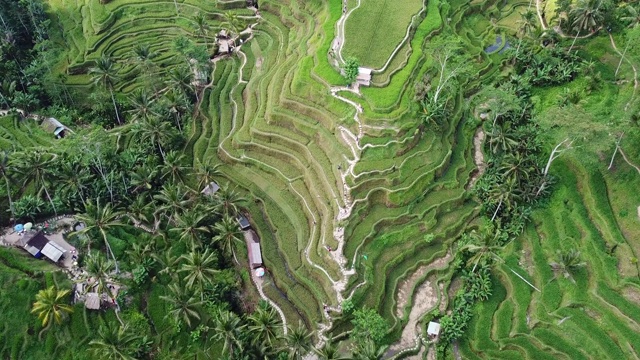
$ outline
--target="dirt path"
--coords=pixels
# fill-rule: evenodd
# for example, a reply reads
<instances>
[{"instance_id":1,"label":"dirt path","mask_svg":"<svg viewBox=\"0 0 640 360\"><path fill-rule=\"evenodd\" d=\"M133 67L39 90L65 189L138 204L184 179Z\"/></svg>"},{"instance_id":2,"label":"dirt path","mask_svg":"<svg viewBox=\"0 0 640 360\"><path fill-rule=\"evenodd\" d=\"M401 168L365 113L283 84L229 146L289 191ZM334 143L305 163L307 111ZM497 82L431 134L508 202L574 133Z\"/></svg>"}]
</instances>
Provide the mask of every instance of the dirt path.
<instances>
[{"instance_id":1,"label":"dirt path","mask_svg":"<svg viewBox=\"0 0 640 360\"><path fill-rule=\"evenodd\" d=\"M469 190L482 175L486 169L486 163L484 158L484 154L482 148L485 138L485 134L482 128L483 127L479 127L474 136L473 142L474 148L474 162L477 168L477 169L471 177L467 186Z\"/></svg>"}]
</instances>

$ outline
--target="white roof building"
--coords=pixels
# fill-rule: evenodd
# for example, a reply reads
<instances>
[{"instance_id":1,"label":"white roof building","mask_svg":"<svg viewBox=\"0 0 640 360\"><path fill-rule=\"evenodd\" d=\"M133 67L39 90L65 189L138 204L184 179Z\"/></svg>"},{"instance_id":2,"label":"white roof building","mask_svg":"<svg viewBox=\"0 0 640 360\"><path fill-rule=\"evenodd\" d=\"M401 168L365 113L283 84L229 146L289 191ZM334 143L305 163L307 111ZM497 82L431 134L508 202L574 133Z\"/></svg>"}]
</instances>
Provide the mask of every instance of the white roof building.
<instances>
[{"instance_id":1,"label":"white roof building","mask_svg":"<svg viewBox=\"0 0 640 360\"><path fill-rule=\"evenodd\" d=\"M372 69L361 67L359 67L359 72L357 78L356 76L356 81L359 85L364 86L369 86L372 76Z\"/></svg>"},{"instance_id":2,"label":"white roof building","mask_svg":"<svg viewBox=\"0 0 640 360\"><path fill-rule=\"evenodd\" d=\"M427 330L427 334L430 336L438 336L438 335L440 331L440 324L436 322L429 322Z\"/></svg>"}]
</instances>

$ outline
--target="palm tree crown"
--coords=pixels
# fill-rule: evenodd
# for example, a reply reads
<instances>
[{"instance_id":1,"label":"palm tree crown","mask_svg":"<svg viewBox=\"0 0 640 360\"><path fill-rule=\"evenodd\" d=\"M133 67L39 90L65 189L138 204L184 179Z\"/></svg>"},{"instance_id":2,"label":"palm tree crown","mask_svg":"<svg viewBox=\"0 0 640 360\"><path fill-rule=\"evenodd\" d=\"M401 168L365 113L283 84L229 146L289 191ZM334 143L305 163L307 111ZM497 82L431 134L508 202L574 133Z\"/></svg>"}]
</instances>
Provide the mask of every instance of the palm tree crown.
<instances>
[{"instance_id":1,"label":"palm tree crown","mask_svg":"<svg viewBox=\"0 0 640 360\"><path fill-rule=\"evenodd\" d=\"M36 295L36 302L33 304L31 312L37 315L42 322L42 326L46 328L53 323L60 324L67 315L73 312L73 308L63 299L71 292L68 290L59 290L53 286L40 291Z\"/></svg>"}]
</instances>

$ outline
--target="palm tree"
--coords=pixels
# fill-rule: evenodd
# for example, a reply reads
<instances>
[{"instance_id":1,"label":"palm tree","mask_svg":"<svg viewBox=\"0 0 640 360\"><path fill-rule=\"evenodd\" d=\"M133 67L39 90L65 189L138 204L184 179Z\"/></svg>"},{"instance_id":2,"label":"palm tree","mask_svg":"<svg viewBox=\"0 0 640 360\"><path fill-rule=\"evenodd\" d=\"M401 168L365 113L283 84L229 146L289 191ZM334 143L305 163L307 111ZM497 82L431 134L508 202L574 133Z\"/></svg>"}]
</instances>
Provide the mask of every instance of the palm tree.
<instances>
[{"instance_id":1,"label":"palm tree","mask_svg":"<svg viewBox=\"0 0 640 360\"><path fill-rule=\"evenodd\" d=\"M36 295L36 300L33 304L31 313L36 314L42 322L42 326L47 330L53 323L60 324L73 310L72 306L68 304L67 300L64 298L71 292L68 290L59 291L56 287L52 286L46 289L40 290Z\"/></svg>"},{"instance_id":2,"label":"palm tree","mask_svg":"<svg viewBox=\"0 0 640 360\"><path fill-rule=\"evenodd\" d=\"M215 193L215 199L217 203L217 206L221 209L223 213L229 216L234 216L238 214L240 208L245 204L247 200L243 197L234 189L229 189L228 184L220 186L219 191Z\"/></svg>"},{"instance_id":3,"label":"palm tree","mask_svg":"<svg viewBox=\"0 0 640 360\"><path fill-rule=\"evenodd\" d=\"M169 184L165 184L158 194L154 195L155 200L159 201L156 212L162 214L167 218L169 222L174 222L175 216L184 212L191 202L186 193L181 186L178 186Z\"/></svg>"},{"instance_id":4,"label":"palm tree","mask_svg":"<svg viewBox=\"0 0 640 360\"><path fill-rule=\"evenodd\" d=\"M289 359L296 360L301 360L310 352L312 348L311 334L300 322L298 327L294 329L290 328L288 332L285 336L285 341L286 345L285 350L288 350Z\"/></svg>"},{"instance_id":5,"label":"palm tree","mask_svg":"<svg viewBox=\"0 0 640 360\"><path fill-rule=\"evenodd\" d=\"M205 43L205 46L208 50L208 47L207 36L210 29L209 24L208 26L207 21L205 15L201 13L197 13L194 17L193 20L195 24L195 29L198 34L202 37Z\"/></svg>"},{"instance_id":6,"label":"palm tree","mask_svg":"<svg viewBox=\"0 0 640 360\"><path fill-rule=\"evenodd\" d=\"M503 160L498 170L504 179L508 179L512 177L516 183L520 183L529 179L530 175L535 171L535 167L531 160L519 152L514 153L510 153L504 156Z\"/></svg>"},{"instance_id":7,"label":"palm tree","mask_svg":"<svg viewBox=\"0 0 640 360\"><path fill-rule=\"evenodd\" d=\"M110 296L112 297L112 295L108 288L109 276L115 264L98 253L90 252L88 256L87 255L85 270L92 279L91 284L95 284L96 287L94 292L101 294L107 290Z\"/></svg>"},{"instance_id":8,"label":"palm tree","mask_svg":"<svg viewBox=\"0 0 640 360\"><path fill-rule=\"evenodd\" d=\"M472 269L472 273L475 271L479 263L487 256L494 259L498 258L497 253L503 247L500 243L500 238L502 234L500 230L495 230L491 227L488 227L479 234L474 230L470 235L471 242L468 243L461 247L461 251L466 251L473 254L468 260L469 263L474 263L474 267Z\"/></svg>"},{"instance_id":9,"label":"palm tree","mask_svg":"<svg viewBox=\"0 0 640 360\"><path fill-rule=\"evenodd\" d=\"M232 357L235 349L242 352L242 344L240 340L241 336L242 336L245 325L241 323L241 319L234 313L228 310L219 309L214 317L214 332L213 339L224 343L222 353Z\"/></svg>"},{"instance_id":10,"label":"palm tree","mask_svg":"<svg viewBox=\"0 0 640 360\"><path fill-rule=\"evenodd\" d=\"M222 175L221 171L219 170L220 164L213 165L208 161L203 163L197 158L195 166L195 171L194 171L197 181L196 189L199 191L203 189L213 181Z\"/></svg>"},{"instance_id":11,"label":"palm tree","mask_svg":"<svg viewBox=\"0 0 640 360\"><path fill-rule=\"evenodd\" d=\"M106 322L99 327L97 332L98 336L89 342L90 352L97 358L107 360L135 360L134 354L136 350L135 347L138 337L125 326L124 327L108 322Z\"/></svg>"},{"instance_id":12,"label":"palm tree","mask_svg":"<svg viewBox=\"0 0 640 360\"><path fill-rule=\"evenodd\" d=\"M87 184L91 184L93 179L92 175L87 167L81 166L79 162L67 161L61 161L60 165L56 172L58 190L65 201L70 208L74 208L73 204L79 197L82 204L86 204L85 192L87 188Z\"/></svg>"},{"instance_id":13,"label":"palm tree","mask_svg":"<svg viewBox=\"0 0 640 360\"><path fill-rule=\"evenodd\" d=\"M498 213L503 209L503 205L506 206L507 210L511 210L521 198L521 191L518 187L518 185L513 177L505 179L502 183L495 185L489 190L488 195L491 203L498 203L491 219L492 223L494 221Z\"/></svg>"},{"instance_id":14,"label":"palm tree","mask_svg":"<svg viewBox=\"0 0 640 360\"><path fill-rule=\"evenodd\" d=\"M75 216L76 220L85 224L86 227L76 233L83 234L99 232L100 233L110 255L114 261L116 273L119 273L119 269L117 261L107 238L107 232L111 229L118 227L125 226L120 220L122 213L118 211L114 211L110 203L104 206L101 206L99 197L97 198L94 204L91 200L87 201L84 213L76 214Z\"/></svg>"},{"instance_id":15,"label":"palm tree","mask_svg":"<svg viewBox=\"0 0 640 360\"><path fill-rule=\"evenodd\" d=\"M640 23L640 11L635 7L632 5L628 4L624 7L628 15L620 17L620 21L629 23L628 27L633 28L639 25ZM635 4L636 7L639 4Z\"/></svg>"},{"instance_id":16,"label":"palm tree","mask_svg":"<svg viewBox=\"0 0 640 360\"><path fill-rule=\"evenodd\" d=\"M522 18L516 22L520 25L519 26L518 31L522 37L528 37L534 30L537 26L537 19L536 14L533 10L529 9L524 12L520 14Z\"/></svg>"},{"instance_id":17,"label":"palm tree","mask_svg":"<svg viewBox=\"0 0 640 360\"><path fill-rule=\"evenodd\" d=\"M132 108L129 112L132 116L131 120L135 122L140 121L146 121L149 117L156 116L152 108L155 99L150 96L145 89L139 89L131 95L130 101Z\"/></svg>"},{"instance_id":18,"label":"palm tree","mask_svg":"<svg viewBox=\"0 0 640 360\"><path fill-rule=\"evenodd\" d=\"M177 324L184 322L190 329L193 320L200 320L200 307L203 302L197 300L192 291L185 291L185 289L176 283L173 283L168 286L169 290L169 296L161 296L160 298L170 303L171 309L167 315L171 317Z\"/></svg>"},{"instance_id":19,"label":"palm tree","mask_svg":"<svg viewBox=\"0 0 640 360\"><path fill-rule=\"evenodd\" d=\"M182 132L181 121L182 123L182 116L190 110L189 104L183 92L178 91L177 89L173 88L173 89L165 93L163 99L164 107L168 109L169 113L173 115L176 125L179 131Z\"/></svg>"},{"instance_id":20,"label":"palm tree","mask_svg":"<svg viewBox=\"0 0 640 360\"><path fill-rule=\"evenodd\" d=\"M378 360L382 359L386 349L386 346L377 346L372 340L368 339L363 343L358 344L358 352L355 358L357 360Z\"/></svg>"},{"instance_id":21,"label":"palm tree","mask_svg":"<svg viewBox=\"0 0 640 360\"><path fill-rule=\"evenodd\" d=\"M11 215L15 222L15 214L13 202L11 196L11 187L9 177L10 168L9 161L10 156L8 150L2 150L0 153L0 173L5 181L6 188L9 204Z\"/></svg>"},{"instance_id":22,"label":"palm tree","mask_svg":"<svg viewBox=\"0 0 640 360\"><path fill-rule=\"evenodd\" d=\"M184 184L184 179L190 167L186 166L185 163L186 157L183 152L171 151L166 154L164 164L161 169L162 178L165 179L170 178L172 183L181 185Z\"/></svg>"},{"instance_id":23,"label":"palm tree","mask_svg":"<svg viewBox=\"0 0 640 360\"><path fill-rule=\"evenodd\" d=\"M135 171L130 173L131 179L130 178L131 183L134 187L132 192L140 193L144 193L153 189L159 171L158 167L148 164L144 164L141 166L136 166Z\"/></svg>"},{"instance_id":24,"label":"palm tree","mask_svg":"<svg viewBox=\"0 0 640 360\"><path fill-rule=\"evenodd\" d=\"M313 349L319 357L319 360L350 360L351 357L341 355L338 350L337 346L334 344L333 339L328 339L324 344L322 348L319 349L315 348Z\"/></svg>"},{"instance_id":25,"label":"palm tree","mask_svg":"<svg viewBox=\"0 0 640 360\"><path fill-rule=\"evenodd\" d=\"M46 151L44 148L37 148L27 151L15 152L10 160L8 164L17 174L21 175L23 182L22 186L25 187L32 181L40 196L43 190L53 210L56 217L57 211L47 186L50 182L53 175L52 170L52 166L58 155Z\"/></svg>"},{"instance_id":26,"label":"palm tree","mask_svg":"<svg viewBox=\"0 0 640 360\"><path fill-rule=\"evenodd\" d=\"M242 23L240 19L237 14L230 11L224 12L224 20L222 26L226 29L229 34L229 38L234 38L234 36L238 35L242 28Z\"/></svg>"},{"instance_id":27,"label":"palm tree","mask_svg":"<svg viewBox=\"0 0 640 360\"><path fill-rule=\"evenodd\" d=\"M165 250L152 254L153 257L158 264L161 269L158 273L161 274L172 274L176 272L177 268L180 258L174 255L173 254L173 248L163 249Z\"/></svg>"},{"instance_id":28,"label":"palm tree","mask_svg":"<svg viewBox=\"0 0 640 360\"><path fill-rule=\"evenodd\" d=\"M159 54L151 50L149 44L137 44L132 51L136 61L141 68L145 75L149 75L149 71L153 66L153 59L157 57Z\"/></svg>"},{"instance_id":29,"label":"palm tree","mask_svg":"<svg viewBox=\"0 0 640 360\"><path fill-rule=\"evenodd\" d=\"M134 137L141 143L149 143L158 148L163 160L165 159L165 153L163 149L163 145L166 145L172 137L171 124L161 119L157 116L150 116L143 121L137 122L132 129Z\"/></svg>"},{"instance_id":30,"label":"palm tree","mask_svg":"<svg viewBox=\"0 0 640 360\"><path fill-rule=\"evenodd\" d=\"M118 124L122 124L115 99L114 92L114 85L119 79L118 70L114 61L104 53L96 62L96 66L89 69L89 73L92 77L92 82L96 85L101 85L110 92Z\"/></svg>"},{"instance_id":31,"label":"palm tree","mask_svg":"<svg viewBox=\"0 0 640 360\"><path fill-rule=\"evenodd\" d=\"M196 244L201 244L200 236L209 232L209 228L207 226L201 225L206 216L205 214L198 213L197 209L188 211L183 214L177 214L175 217L176 226L170 229L169 232L175 232L179 234L180 240L186 241L191 245L192 249L196 247Z\"/></svg>"},{"instance_id":32,"label":"palm tree","mask_svg":"<svg viewBox=\"0 0 640 360\"><path fill-rule=\"evenodd\" d=\"M168 84L170 88L174 89L178 89L182 91L182 93L187 94L194 93L197 97L197 95L192 84L193 80L193 72L186 66L178 66L169 71L169 80Z\"/></svg>"},{"instance_id":33,"label":"palm tree","mask_svg":"<svg viewBox=\"0 0 640 360\"><path fill-rule=\"evenodd\" d=\"M573 249L568 250L570 251L562 252L558 249L557 256L557 261L548 263L557 275L561 274L567 279L569 279L572 283L576 283L572 275L579 269L586 266L586 263L580 261L580 251Z\"/></svg>"},{"instance_id":34,"label":"palm tree","mask_svg":"<svg viewBox=\"0 0 640 360\"><path fill-rule=\"evenodd\" d=\"M265 306L267 307L259 306L255 312L248 317L249 323L248 329L249 333L253 335L256 343L260 344L263 343L269 347L273 347L279 338L281 337L282 323L281 319L275 310L270 305Z\"/></svg>"},{"instance_id":35,"label":"palm tree","mask_svg":"<svg viewBox=\"0 0 640 360\"><path fill-rule=\"evenodd\" d=\"M574 30L578 31L569 50L569 53L571 51L582 30L589 30L594 31L596 28L602 21L604 17L604 10L601 8L602 4L602 0L578 0L576 7L569 12L573 19L573 23L572 23Z\"/></svg>"},{"instance_id":36,"label":"palm tree","mask_svg":"<svg viewBox=\"0 0 640 360\"><path fill-rule=\"evenodd\" d=\"M204 287L213 283L216 275L220 271L216 269L218 262L217 255L209 249L207 249L203 252L195 251L182 255L181 258L185 261L178 272L186 274L184 278L185 284L188 289L195 289L199 291L202 301L204 298Z\"/></svg>"},{"instance_id":37,"label":"palm tree","mask_svg":"<svg viewBox=\"0 0 640 360\"><path fill-rule=\"evenodd\" d=\"M213 242L218 243L225 254L232 254L235 261L238 263L235 253L235 243L242 244L242 233L236 221L229 216L225 215L221 220L214 225L214 230L217 234L212 238Z\"/></svg>"},{"instance_id":38,"label":"palm tree","mask_svg":"<svg viewBox=\"0 0 640 360\"><path fill-rule=\"evenodd\" d=\"M490 151L495 154L500 150L504 153L506 152L510 152L514 147L518 145L515 134L512 129L513 129L510 122L506 122L505 124L496 124L491 127L491 130L488 134L489 139Z\"/></svg>"}]
</instances>

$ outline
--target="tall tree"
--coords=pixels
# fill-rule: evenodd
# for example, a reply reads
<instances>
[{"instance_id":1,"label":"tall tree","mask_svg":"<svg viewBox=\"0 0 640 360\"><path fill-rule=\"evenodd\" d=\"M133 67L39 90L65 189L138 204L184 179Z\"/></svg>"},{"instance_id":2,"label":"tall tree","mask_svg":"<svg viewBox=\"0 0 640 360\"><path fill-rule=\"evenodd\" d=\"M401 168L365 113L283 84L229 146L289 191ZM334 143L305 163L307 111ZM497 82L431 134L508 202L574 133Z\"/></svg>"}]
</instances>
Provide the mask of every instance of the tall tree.
<instances>
[{"instance_id":1,"label":"tall tree","mask_svg":"<svg viewBox=\"0 0 640 360\"><path fill-rule=\"evenodd\" d=\"M268 347L273 348L282 335L281 333L283 328L282 322L276 311L270 305L265 306L259 306L254 313L249 316L248 319L249 323L248 328L249 333L253 335L256 343L260 344L264 344Z\"/></svg>"},{"instance_id":2,"label":"tall tree","mask_svg":"<svg viewBox=\"0 0 640 360\"><path fill-rule=\"evenodd\" d=\"M601 23L604 18L603 0L578 0L576 6L570 11L570 15L573 20L572 25L574 30L578 30L569 50L570 53L574 45L582 30L587 30L594 31Z\"/></svg>"},{"instance_id":3,"label":"tall tree","mask_svg":"<svg viewBox=\"0 0 640 360\"><path fill-rule=\"evenodd\" d=\"M238 214L241 208L245 205L247 200L243 197L234 189L230 189L228 184L224 185L221 185L219 191L215 193L215 200L222 213L223 213L229 216L234 216Z\"/></svg>"},{"instance_id":4,"label":"tall tree","mask_svg":"<svg viewBox=\"0 0 640 360\"><path fill-rule=\"evenodd\" d=\"M204 287L213 283L219 270L217 270L218 260L216 254L207 248L204 252L197 251L193 250L189 253L181 256L184 262L179 271L180 274L184 274L184 279L186 287L199 293L202 301L204 300Z\"/></svg>"},{"instance_id":5,"label":"tall tree","mask_svg":"<svg viewBox=\"0 0 640 360\"><path fill-rule=\"evenodd\" d=\"M213 337L215 340L223 342L223 348L222 353L231 356L235 355L235 350L241 351L243 350L241 339L245 326L236 314L228 310L219 309L214 316L214 333Z\"/></svg>"},{"instance_id":6,"label":"tall tree","mask_svg":"<svg viewBox=\"0 0 640 360\"><path fill-rule=\"evenodd\" d=\"M163 147L167 145L173 136L171 125L169 122L165 121L158 116L150 116L143 121L137 122L132 129L133 134L136 139L142 143L149 143L158 149L164 162L166 155Z\"/></svg>"},{"instance_id":7,"label":"tall tree","mask_svg":"<svg viewBox=\"0 0 640 360\"><path fill-rule=\"evenodd\" d=\"M114 86L119 81L118 70L115 62L110 57L104 54L96 62L96 66L89 69L89 73L92 78L92 82L96 85L100 85L110 92L118 124L123 124L119 115L114 93Z\"/></svg>"},{"instance_id":8,"label":"tall tree","mask_svg":"<svg viewBox=\"0 0 640 360\"><path fill-rule=\"evenodd\" d=\"M201 320L200 307L203 301L199 301L194 295L192 291L187 290L175 282L168 286L169 292L168 296L161 296L160 298L168 302L171 308L167 315L167 316L172 318L177 324L184 323L187 327L191 328L192 320Z\"/></svg>"},{"instance_id":9,"label":"tall tree","mask_svg":"<svg viewBox=\"0 0 640 360\"><path fill-rule=\"evenodd\" d=\"M191 246L192 249L199 247L201 243L201 236L209 232L209 228L203 224L207 214L199 213L197 209L193 209L181 214L177 214L175 217L176 226L170 229L169 232L174 232L178 234L181 240L188 242Z\"/></svg>"},{"instance_id":10,"label":"tall tree","mask_svg":"<svg viewBox=\"0 0 640 360\"><path fill-rule=\"evenodd\" d=\"M216 244L217 242L225 254L232 254L235 261L238 263L235 253L235 243L242 244L242 233L236 221L226 214L222 219L214 225L214 231L216 234L212 239Z\"/></svg>"},{"instance_id":11,"label":"tall tree","mask_svg":"<svg viewBox=\"0 0 640 360\"><path fill-rule=\"evenodd\" d=\"M7 195L9 203L9 210L14 222L16 221L14 205L12 199L11 195L12 191L10 182L9 177L10 167L9 163L10 153L6 150L2 150L0 153L0 174L5 182Z\"/></svg>"},{"instance_id":12,"label":"tall tree","mask_svg":"<svg viewBox=\"0 0 640 360\"><path fill-rule=\"evenodd\" d=\"M307 329L300 323L297 328L290 328L288 332L285 336L285 350L288 351L289 359L296 360L301 360L310 352L312 348L311 335Z\"/></svg>"},{"instance_id":13,"label":"tall tree","mask_svg":"<svg viewBox=\"0 0 640 360\"><path fill-rule=\"evenodd\" d=\"M33 303L31 313L36 314L42 322L42 326L48 329L53 323L60 324L69 314L73 312L73 309L66 298L70 292L69 290L58 290L54 285L46 289L40 290L36 295L36 302Z\"/></svg>"},{"instance_id":14,"label":"tall tree","mask_svg":"<svg viewBox=\"0 0 640 360\"><path fill-rule=\"evenodd\" d=\"M57 155L50 152L43 148L37 148L27 151L23 151L15 152L9 162L9 166L22 177L23 183L22 187L26 187L31 181L40 195L43 190L56 216L57 216L57 211L48 188L53 175L52 170L52 166L57 157Z\"/></svg>"},{"instance_id":15,"label":"tall tree","mask_svg":"<svg viewBox=\"0 0 640 360\"><path fill-rule=\"evenodd\" d=\"M138 341L138 336L131 331L126 326L122 327L113 323L105 322L98 327L97 337L89 342L89 348L91 353L97 358L107 360L135 360L134 355L137 349L133 348Z\"/></svg>"},{"instance_id":16,"label":"tall tree","mask_svg":"<svg viewBox=\"0 0 640 360\"><path fill-rule=\"evenodd\" d=\"M117 260L112 250L107 237L108 230L125 225L120 220L122 213L114 210L109 202L103 206L100 203L100 199L96 198L95 203L90 200L87 202L84 213L76 214L75 216L77 220L84 223L85 227L76 233L81 234L86 234L91 237L91 233L99 233L101 236L110 255L114 261L116 273L119 273L119 269Z\"/></svg>"},{"instance_id":17,"label":"tall tree","mask_svg":"<svg viewBox=\"0 0 640 360\"><path fill-rule=\"evenodd\" d=\"M556 261L550 262L549 264L557 275L562 274L565 278L569 280L573 283L575 283L573 276L577 270L581 268L586 266L586 263L580 260L580 251L575 249L571 249L562 253L559 249L557 253Z\"/></svg>"},{"instance_id":18,"label":"tall tree","mask_svg":"<svg viewBox=\"0 0 640 360\"><path fill-rule=\"evenodd\" d=\"M153 110L153 106L155 99L149 95L145 89L139 89L133 93L133 94L130 98L130 102L132 109L128 111L131 115L131 120L135 122L142 122L146 121L153 116L157 116Z\"/></svg>"},{"instance_id":19,"label":"tall tree","mask_svg":"<svg viewBox=\"0 0 640 360\"><path fill-rule=\"evenodd\" d=\"M194 17L193 19L194 23L194 27L199 36L203 39L205 43L205 46L208 50L208 43L207 39L210 28L205 15L201 13L197 13Z\"/></svg>"}]
</instances>

